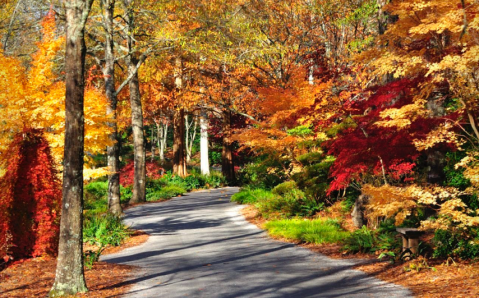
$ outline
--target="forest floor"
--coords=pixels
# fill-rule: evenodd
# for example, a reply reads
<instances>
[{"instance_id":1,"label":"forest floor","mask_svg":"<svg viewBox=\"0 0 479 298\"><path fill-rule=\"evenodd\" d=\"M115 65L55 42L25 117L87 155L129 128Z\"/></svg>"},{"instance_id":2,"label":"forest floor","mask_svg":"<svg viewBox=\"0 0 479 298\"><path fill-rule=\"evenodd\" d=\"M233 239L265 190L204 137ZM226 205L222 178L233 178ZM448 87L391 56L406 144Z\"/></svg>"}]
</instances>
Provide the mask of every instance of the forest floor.
<instances>
[{"instance_id":1,"label":"forest floor","mask_svg":"<svg viewBox=\"0 0 479 298\"><path fill-rule=\"evenodd\" d=\"M13 298L46 297L55 279L56 259L49 257L48 258L42 257L17 262L0 272L0 298ZM123 282L134 274L136 268L133 266L113 264L104 262L96 262L91 269L85 269L85 277L89 292L84 294L80 294L74 297L104 298L105 297L118 297L128 291L130 285ZM106 248L102 255L116 253L124 249L142 244L147 241L148 235L140 231L135 231L121 246ZM92 249L91 246L85 245L84 250Z\"/></svg>"},{"instance_id":2,"label":"forest floor","mask_svg":"<svg viewBox=\"0 0 479 298\"><path fill-rule=\"evenodd\" d=\"M461 298L479 297L479 262L429 259L420 258L415 260L394 262L382 261L378 260L376 255L362 253L358 254L346 254L342 252L340 245L336 244L319 245L294 243L334 259L351 259L355 258L368 259L372 260L372 262L353 267L382 280L409 288L414 293L415 297L430 298L456 297ZM262 218L258 216L256 209L252 206L248 206L241 210L247 220L262 229L266 221ZM286 242L292 243L285 239L276 239Z\"/></svg>"}]
</instances>

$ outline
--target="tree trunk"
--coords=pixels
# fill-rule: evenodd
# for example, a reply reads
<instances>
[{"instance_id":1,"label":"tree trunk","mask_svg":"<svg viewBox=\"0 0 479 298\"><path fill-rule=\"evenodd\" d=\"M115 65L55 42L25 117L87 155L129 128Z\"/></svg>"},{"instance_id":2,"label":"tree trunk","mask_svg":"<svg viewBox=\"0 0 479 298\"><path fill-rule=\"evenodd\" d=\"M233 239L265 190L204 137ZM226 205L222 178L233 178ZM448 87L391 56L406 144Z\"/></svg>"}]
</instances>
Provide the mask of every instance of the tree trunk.
<instances>
[{"instance_id":1,"label":"tree trunk","mask_svg":"<svg viewBox=\"0 0 479 298\"><path fill-rule=\"evenodd\" d=\"M143 118L138 76L137 71L129 84L130 92L130 100L132 115L133 141L134 143L134 175L133 194L130 203L142 202L146 201L146 157L143 128ZM129 66L130 71L133 71L136 66L137 61L133 59Z\"/></svg>"},{"instance_id":2,"label":"tree trunk","mask_svg":"<svg viewBox=\"0 0 479 298\"><path fill-rule=\"evenodd\" d=\"M379 35L383 35L386 31L388 27L389 24L393 24L398 20L398 16L396 15L391 15L386 11L384 10L384 6L393 1L391 0L376 0L378 9L377 13L378 29L378 31Z\"/></svg>"},{"instance_id":3,"label":"tree trunk","mask_svg":"<svg viewBox=\"0 0 479 298\"><path fill-rule=\"evenodd\" d=\"M187 174L186 168L185 139L185 113L184 109L180 109L175 111L173 122L174 122L174 132L173 155L173 173L182 177L185 177Z\"/></svg>"},{"instance_id":4,"label":"tree trunk","mask_svg":"<svg viewBox=\"0 0 479 298\"><path fill-rule=\"evenodd\" d=\"M128 55L127 60L129 76L131 79L129 82L129 87L132 125L134 149L134 175L133 192L132 197L129 202L134 203L142 202L146 201L146 153L145 140L143 126L143 116L140 91L137 65L139 64L140 60L135 56L134 51L135 42L134 38L136 26L135 22L133 6L134 5L131 0L123 1L125 12L125 17L128 32L127 37Z\"/></svg>"},{"instance_id":5,"label":"tree trunk","mask_svg":"<svg viewBox=\"0 0 479 298\"><path fill-rule=\"evenodd\" d=\"M222 156L222 172L226 179L230 183L234 183L235 179L234 165L233 154L233 145L231 139L231 111L225 110L223 113L223 138L222 143L223 141Z\"/></svg>"},{"instance_id":6,"label":"tree trunk","mask_svg":"<svg viewBox=\"0 0 479 298\"><path fill-rule=\"evenodd\" d=\"M166 122L163 126L159 122L155 121L155 122L157 129L157 142L158 142L157 146L159 149L159 157L161 161L165 161L165 154L167 137L168 125Z\"/></svg>"},{"instance_id":7,"label":"tree trunk","mask_svg":"<svg viewBox=\"0 0 479 298\"><path fill-rule=\"evenodd\" d=\"M120 203L119 170L119 152L118 131L116 119L117 119L117 114L116 110L117 106L117 99L115 87L115 70L114 72L115 62L113 36L113 22L115 2L114 0L103 0L102 3L104 11L103 14L103 23L107 32L105 35L105 64L103 68L103 72L105 83L105 89L109 104L107 108L107 114L111 115L113 121L108 124L113 130L110 137L114 145L107 147L107 152L108 168L110 173L108 177L108 208L109 212L115 215L120 215L122 211Z\"/></svg>"},{"instance_id":8,"label":"tree trunk","mask_svg":"<svg viewBox=\"0 0 479 298\"><path fill-rule=\"evenodd\" d=\"M173 150L173 173L182 177L184 177L187 175L186 166L185 127L185 110L181 107L176 107L173 118L174 137ZM175 82L177 98L179 98L179 94L181 93L183 86L183 81L182 77L183 66L181 57L177 57L175 61Z\"/></svg>"},{"instance_id":9,"label":"tree trunk","mask_svg":"<svg viewBox=\"0 0 479 298\"><path fill-rule=\"evenodd\" d=\"M191 124L188 121L188 116L187 114L185 119L186 125L186 142L187 158L186 160L188 164L191 161L193 144L196 137L196 133L198 121L196 116L194 114Z\"/></svg>"},{"instance_id":10,"label":"tree trunk","mask_svg":"<svg viewBox=\"0 0 479 298\"><path fill-rule=\"evenodd\" d=\"M356 228L361 228L362 226L367 224L367 222L365 216L365 207L369 199L367 195L361 194L355 202L353 210L351 214L352 218L353 224Z\"/></svg>"},{"instance_id":11,"label":"tree trunk","mask_svg":"<svg viewBox=\"0 0 479 298\"><path fill-rule=\"evenodd\" d=\"M189 123L189 118L188 113L185 113L185 139L186 157L186 162L189 163L190 161L190 150L189 152L190 144L190 129L191 127Z\"/></svg>"},{"instance_id":12,"label":"tree trunk","mask_svg":"<svg viewBox=\"0 0 479 298\"><path fill-rule=\"evenodd\" d=\"M152 126L151 129L151 162L155 161L154 160L155 154L155 126Z\"/></svg>"},{"instance_id":13,"label":"tree trunk","mask_svg":"<svg viewBox=\"0 0 479 298\"><path fill-rule=\"evenodd\" d=\"M209 161L208 150L209 150L208 145L208 121L207 117L206 112L202 111L200 117L200 144L201 166L201 173L204 175L209 175L210 173Z\"/></svg>"},{"instance_id":14,"label":"tree trunk","mask_svg":"<svg viewBox=\"0 0 479 298\"><path fill-rule=\"evenodd\" d=\"M66 113L65 120L65 143L64 158L62 211L60 225L59 253L58 254L55 281L49 293L49 297L57 297L67 295L72 295L88 291L85 281L83 268L82 233L83 187L84 130L84 70L86 50L84 36L85 24L93 1L70 0L65 2L66 12L66 44L65 67L66 78L65 82L66 88L65 109Z\"/></svg>"}]
</instances>

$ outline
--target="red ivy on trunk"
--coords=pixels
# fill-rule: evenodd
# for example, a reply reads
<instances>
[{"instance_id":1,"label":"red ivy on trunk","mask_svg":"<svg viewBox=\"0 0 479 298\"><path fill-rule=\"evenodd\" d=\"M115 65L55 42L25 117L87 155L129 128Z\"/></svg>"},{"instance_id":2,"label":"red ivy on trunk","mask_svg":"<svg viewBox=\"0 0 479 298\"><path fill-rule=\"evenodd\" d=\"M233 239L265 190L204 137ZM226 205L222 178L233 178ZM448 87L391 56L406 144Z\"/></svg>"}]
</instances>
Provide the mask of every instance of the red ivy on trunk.
<instances>
[{"instance_id":1,"label":"red ivy on trunk","mask_svg":"<svg viewBox=\"0 0 479 298\"><path fill-rule=\"evenodd\" d=\"M6 174L0 182L0 203L2 207L0 211L0 256L5 260L40 256L47 254L54 255L57 251L59 231L59 219L61 196L61 189L48 144L41 130L29 129L16 135L10 147L7 158L8 162Z\"/></svg>"}]
</instances>

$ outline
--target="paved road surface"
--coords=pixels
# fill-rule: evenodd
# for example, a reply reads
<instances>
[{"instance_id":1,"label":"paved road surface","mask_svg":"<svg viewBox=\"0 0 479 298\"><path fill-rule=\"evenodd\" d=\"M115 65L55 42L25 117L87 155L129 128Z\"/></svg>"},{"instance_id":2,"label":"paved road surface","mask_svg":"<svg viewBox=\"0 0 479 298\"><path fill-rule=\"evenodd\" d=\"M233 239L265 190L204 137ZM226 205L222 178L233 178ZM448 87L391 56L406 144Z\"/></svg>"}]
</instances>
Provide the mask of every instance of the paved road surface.
<instances>
[{"instance_id":1,"label":"paved road surface","mask_svg":"<svg viewBox=\"0 0 479 298\"><path fill-rule=\"evenodd\" d=\"M228 200L238 188L224 188L215 190L196 192L166 202L138 206L126 211L125 222L137 229L150 233L150 238L145 244L125 250L117 254L104 256L102 260L111 262L138 266L142 268L137 275L128 282L135 284L126 297L160 297L164 298L185 297L225 298L242 297L290 297L294 298L311 297L412 297L410 292L402 287L382 282L350 268L354 261L333 260L300 247L269 239L263 231L245 221L238 211L242 208Z\"/></svg>"}]
</instances>

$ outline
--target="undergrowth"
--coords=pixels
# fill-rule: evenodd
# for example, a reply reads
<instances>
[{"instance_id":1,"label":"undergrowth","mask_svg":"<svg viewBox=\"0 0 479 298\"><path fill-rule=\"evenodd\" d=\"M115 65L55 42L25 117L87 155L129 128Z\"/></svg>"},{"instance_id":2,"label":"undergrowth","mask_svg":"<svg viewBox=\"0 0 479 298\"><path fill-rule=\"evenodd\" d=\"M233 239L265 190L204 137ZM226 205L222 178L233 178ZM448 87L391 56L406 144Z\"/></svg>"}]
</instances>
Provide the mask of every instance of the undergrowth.
<instances>
[{"instance_id":1,"label":"undergrowth","mask_svg":"<svg viewBox=\"0 0 479 298\"><path fill-rule=\"evenodd\" d=\"M316 219L312 220L296 219L287 219L283 220L277 220L271 221L265 224L265 227L269 234L274 237L278 237L305 243L321 244L328 243L337 243L342 241L348 237L350 233L341 229L341 228L337 221L326 219Z\"/></svg>"}]
</instances>

